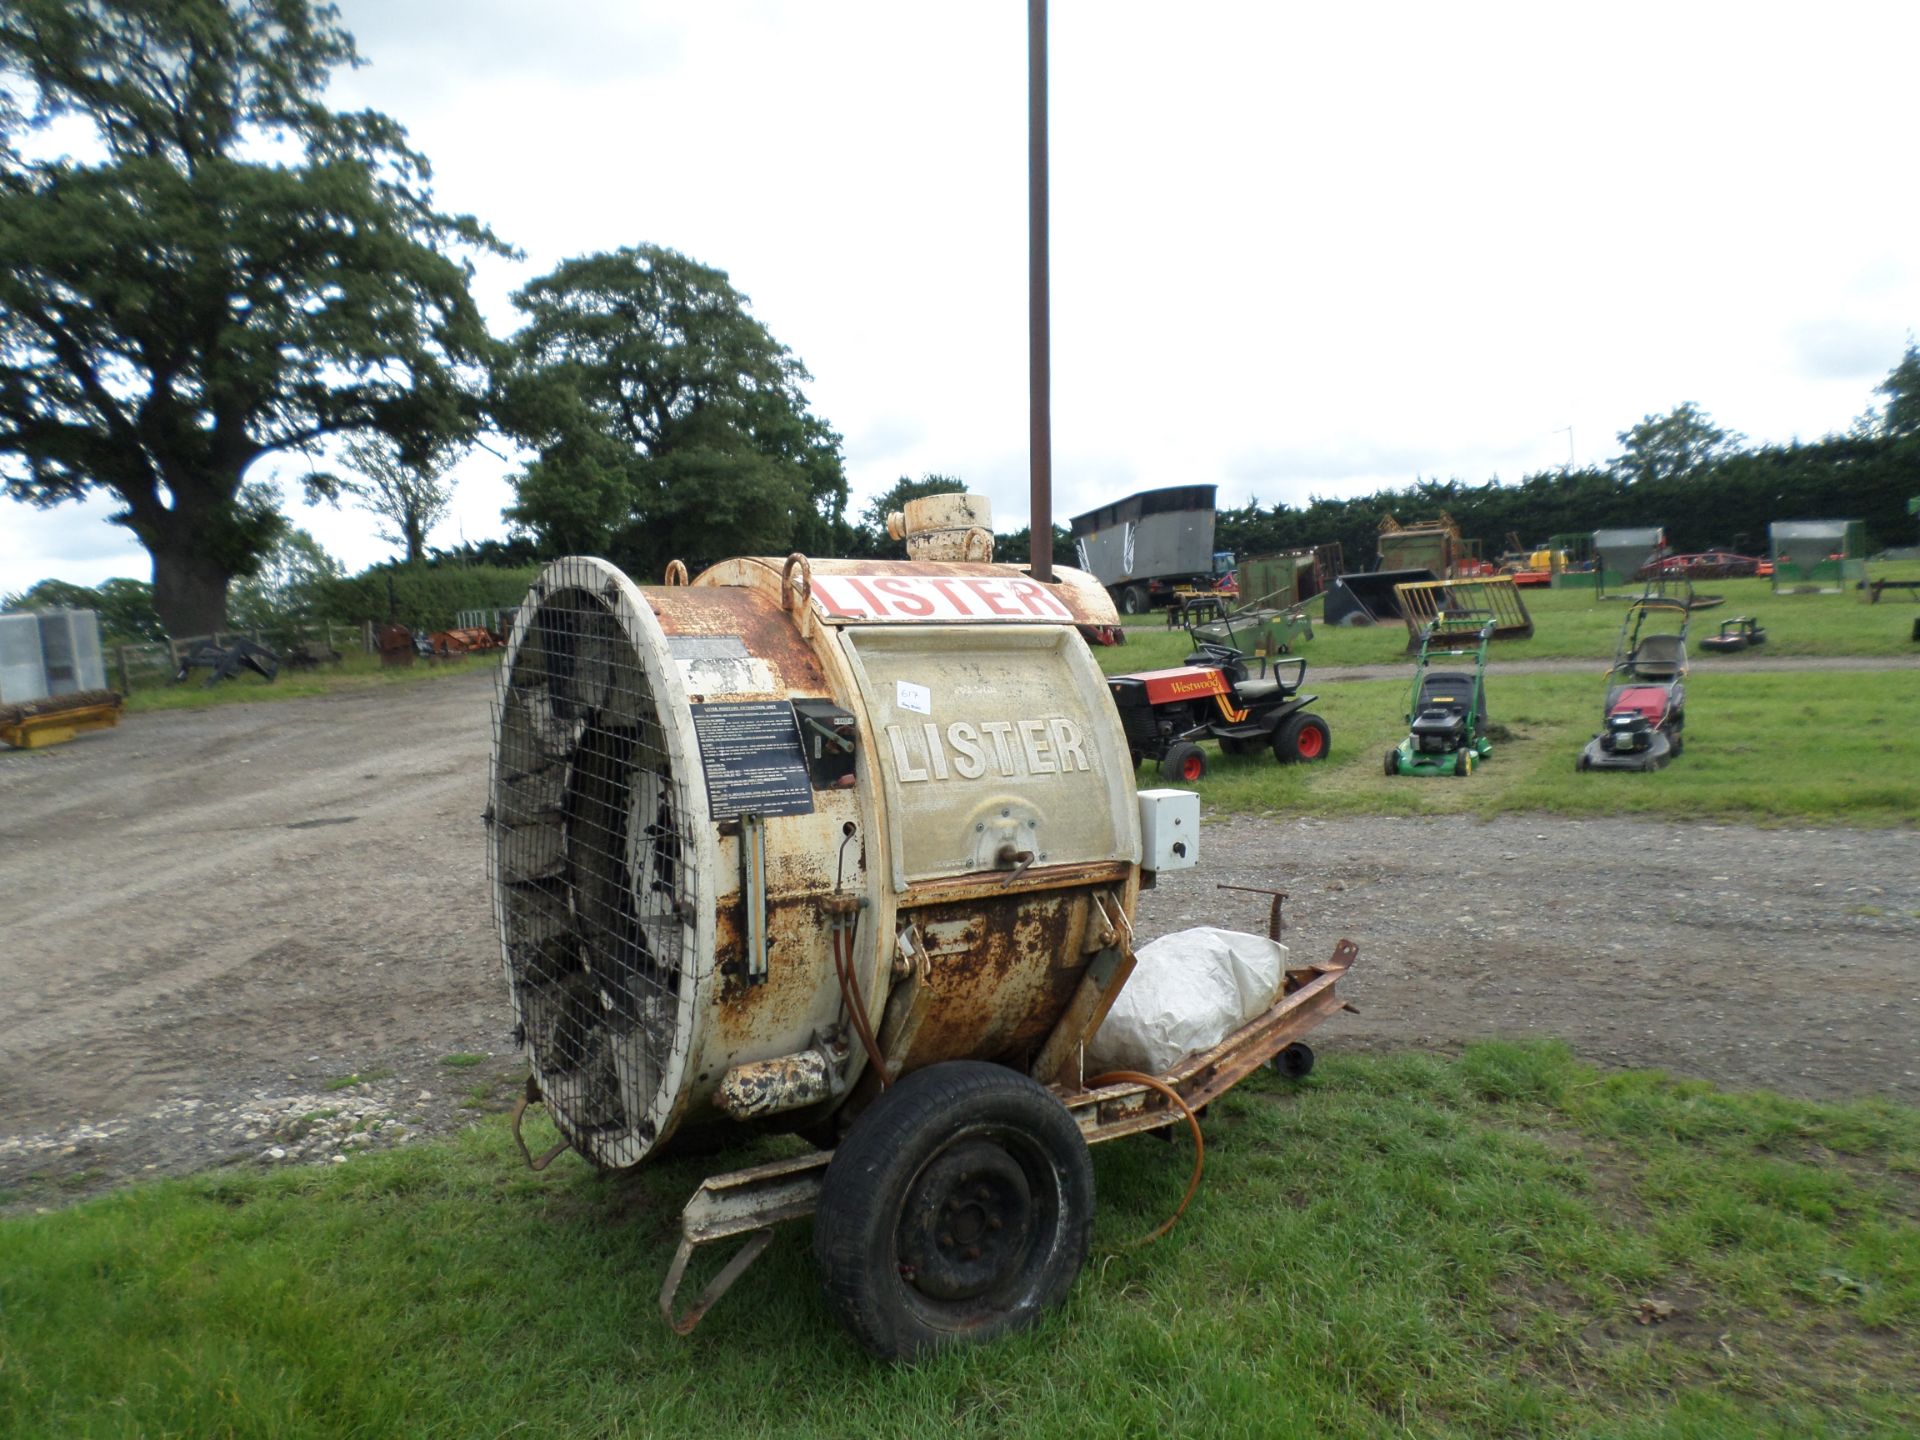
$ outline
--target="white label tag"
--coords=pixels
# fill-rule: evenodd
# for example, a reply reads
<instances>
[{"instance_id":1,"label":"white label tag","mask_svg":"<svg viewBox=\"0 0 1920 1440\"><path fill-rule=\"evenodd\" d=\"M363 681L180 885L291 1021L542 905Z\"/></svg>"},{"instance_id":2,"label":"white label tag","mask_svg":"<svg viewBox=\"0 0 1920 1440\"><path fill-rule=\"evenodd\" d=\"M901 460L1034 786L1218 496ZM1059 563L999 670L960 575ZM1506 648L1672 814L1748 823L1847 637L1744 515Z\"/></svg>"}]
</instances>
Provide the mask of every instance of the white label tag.
<instances>
[{"instance_id":1,"label":"white label tag","mask_svg":"<svg viewBox=\"0 0 1920 1440\"><path fill-rule=\"evenodd\" d=\"M931 715L931 695L928 687L904 681L896 681L896 705L898 709L927 715Z\"/></svg>"}]
</instances>

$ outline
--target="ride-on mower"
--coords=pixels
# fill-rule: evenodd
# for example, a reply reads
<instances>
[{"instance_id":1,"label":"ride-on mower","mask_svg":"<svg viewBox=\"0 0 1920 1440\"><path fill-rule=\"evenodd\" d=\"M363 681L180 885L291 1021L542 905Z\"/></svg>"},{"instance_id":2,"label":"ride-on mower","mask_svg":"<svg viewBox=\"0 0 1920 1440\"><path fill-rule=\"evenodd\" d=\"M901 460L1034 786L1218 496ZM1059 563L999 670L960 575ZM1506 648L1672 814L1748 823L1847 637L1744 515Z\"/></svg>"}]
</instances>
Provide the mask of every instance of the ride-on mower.
<instances>
[{"instance_id":1,"label":"ride-on mower","mask_svg":"<svg viewBox=\"0 0 1920 1440\"><path fill-rule=\"evenodd\" d=\"M1497 620L1480 612L1442 611L1423 628L1407 710L1408 736L1385 754L1386 775L1470 775L1477 764L1491 756L1492 744L1487 736L1484 679L1487 652ZM1474 672L1432 671L1432 659L1474 656ZM1473 640L1475 649L1465 649L1456 642Z\"/></svg>"},{"instance_id":2,"label":"ride-on mower","mask_svg":"<svg viewBox=\"0 0 1920 1440\"><path fill-rule=\"evenodd\" d=\"M1684 750L1685 678L1688 668L1686 641L1691 605L1690 591L1680 599L1645 593L1631 603L1619 633L1613 662L1608 671L1603 728L1584 748L1577 762L1578 770L1619 769L1646 771L1660 769Z\"/></svg>"},{"instance_id":3,"label":"ride-on mower","mask_svg":"<svg viewBox=\"0 0 1920 1440\"><path fill-rule=\"evenodd\" d=\"M1195 648L1182 667L1110 677L1108 681L1136 767L1144 759L1155 760L1167 781L1196 782L1206 773L1207 759L1199 741L1216 740L1225 754L1252 754L1269 747L1281 763L1324 759L1330 749L1330 731L1324 719L1304 709L1317 697L1300 693L1307 661L1302 659L1262 665L1263 676L1252 679L1246 655L1234 646L1194 638ZM1292 680L1282 679L1282 671L1291 668Z\"/></svg>"}]
</instances>

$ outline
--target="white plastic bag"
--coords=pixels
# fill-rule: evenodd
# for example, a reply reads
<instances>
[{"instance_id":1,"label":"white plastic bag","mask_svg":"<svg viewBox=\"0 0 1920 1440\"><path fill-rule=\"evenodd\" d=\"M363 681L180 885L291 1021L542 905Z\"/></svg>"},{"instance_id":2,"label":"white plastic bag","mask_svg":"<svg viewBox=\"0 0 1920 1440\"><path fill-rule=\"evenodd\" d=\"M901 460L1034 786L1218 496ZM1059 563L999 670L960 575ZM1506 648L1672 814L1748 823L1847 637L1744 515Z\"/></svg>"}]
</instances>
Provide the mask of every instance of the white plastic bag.
<instances>
[{"instance_id":1,"label":"white plastic bag","mask_svg":"<svg viewBox=\"0 0 1920 1440\"><path fill-rule=\"evenodd\" d=\"M1285 946L1261 936L1203 926L1161 937L1137 951L1137 965L1088 1048L1088 1074L1121 1068L1162 1075L1189 1056L1210 1048L1270 1007L1280 993L1288 952Z\"/></svg>"}]
</instances>

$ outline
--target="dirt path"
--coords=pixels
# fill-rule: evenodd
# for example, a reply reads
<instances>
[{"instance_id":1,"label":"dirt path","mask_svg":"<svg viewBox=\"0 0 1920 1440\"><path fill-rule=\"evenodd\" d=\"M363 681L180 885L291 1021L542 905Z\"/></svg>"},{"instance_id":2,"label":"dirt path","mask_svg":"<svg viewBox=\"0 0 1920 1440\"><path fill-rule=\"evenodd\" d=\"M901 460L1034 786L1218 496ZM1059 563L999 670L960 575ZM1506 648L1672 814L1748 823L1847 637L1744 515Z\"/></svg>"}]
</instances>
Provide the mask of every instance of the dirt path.
<instances>
[{"instance_id":1,"label":"dirt path","mask_svg":"<svg viewBox=\"0 0 1920 1440\"><path fill-rule=\"evenodd\" d=\"M519 1073L486 897L479 816L484 803L489 677L476 674L341 698L134 716L120 729L42 752L0 752L0 984L10 1015L0 1039L0 1189L25 1204L133 1174L239 1161L325 1159L402 1134L446 1132L502 1101ZM1216 881L1278 885L1293 892L1291 940L1310 957L1350 934L1363 950L1351 987L1364 1012L1328 1029L1326 1047L1447 1047L1487 1034L1561 1034L1587 1057L1817 1095L1882 1094L1920 1103L1913 1021L1920 1008L1920 833L1767 830L1637 821L1364 817L1347 821L1209 821L1203 870L1170 879L1142 905L1143 936L1206 920L1259 929L1264 911L1255 897L1214 892Z\"/></svg>"},{"instance_id":2,"label":"dirt path","mask_svg":"<svg viewBox=\"0 0 1920 1440\"><path fill-rule=\"evenodd\" d=\"M1205 824L1201 867L1166 879L1143 907L1148 934L1219 918L1234 929L1263 929L1265 901L1213 889L1220 882L1288 889L1288 943L1303 960L1325 957L1342 935L1358 942L1362 957L1345 986L1362 1013L1329 1026L1326 1044L1370 1048L1450 1048L1482 1036L1559 1036L1596 1063L1659 1068L1735 1087L1766 1087L1820 1099L1873 1094L1920 1104L1920 831L1777 830L1640 820L1515 816L1484 822L1464 817L1372 817L1284 822L1231 817Z\"/></svg>"}]
</instances>

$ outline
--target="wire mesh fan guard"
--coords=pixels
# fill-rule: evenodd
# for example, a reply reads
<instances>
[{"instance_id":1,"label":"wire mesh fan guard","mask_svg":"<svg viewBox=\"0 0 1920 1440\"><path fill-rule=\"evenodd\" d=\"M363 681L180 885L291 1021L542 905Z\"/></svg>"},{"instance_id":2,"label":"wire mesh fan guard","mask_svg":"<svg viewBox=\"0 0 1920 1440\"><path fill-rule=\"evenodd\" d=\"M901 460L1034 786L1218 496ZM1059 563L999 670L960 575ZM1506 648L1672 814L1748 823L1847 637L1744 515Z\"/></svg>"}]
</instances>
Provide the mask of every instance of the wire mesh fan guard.
<instances>
[{"instance_id":1,"label":"wire mesh fan guard","mask_svg":"<svg viewBox=\"0 0 1920 1440\"><path fill-rule=\"evenodd\" d=\"M683 697L653 614L630 581L605 561L577 557L554 562L540 574L518 614L497 684L491 786L490 880L508 983L546 1104L565 1136L593 1162L611 1169L635 1164L671 1132L687 1069L700 980L701 922L698 839L707 821L704 787L688 785L692 757Z\"/></svg>"}]
</instances>

